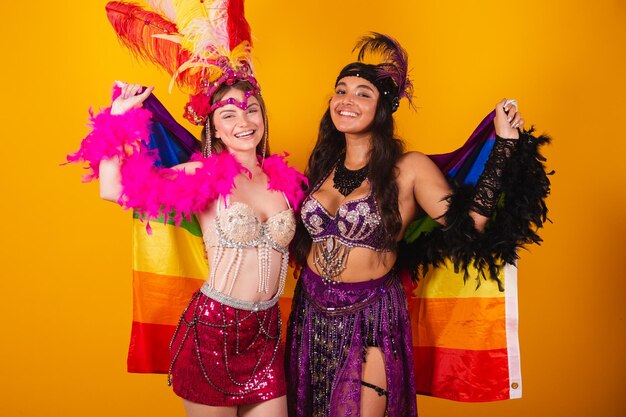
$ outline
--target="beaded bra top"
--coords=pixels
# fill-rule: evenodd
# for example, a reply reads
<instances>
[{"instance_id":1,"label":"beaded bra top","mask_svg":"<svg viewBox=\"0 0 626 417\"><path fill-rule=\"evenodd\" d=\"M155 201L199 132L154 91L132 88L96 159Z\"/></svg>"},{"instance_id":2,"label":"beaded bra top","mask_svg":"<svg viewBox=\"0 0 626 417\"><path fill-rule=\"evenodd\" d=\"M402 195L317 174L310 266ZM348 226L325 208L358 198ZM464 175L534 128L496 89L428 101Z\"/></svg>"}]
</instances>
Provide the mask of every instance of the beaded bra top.
<instances>
[{"instance_id":1,"label":"beaded bra top","mask_svg":"<svg viewBox=\"0 0 626 417\"><path fill-rule=\"evenodd\" d=\"M374 197L370 192L366 197L346 202L341 205L335 215L331 215L313 195L309 195L304 202L301 215L303 222L314 242L321 242L332 236L346 246L355 247L362 247L378 251L384 251L384 232L381 226L381 220Z\"/></svg>"},{"instance_id":2,"label":"beaded bra top","mask_svg":"<svg viewBox=\"0 0 626 417\"><path fill-rule=\"evenodd\" d=\"M345 268L350 249L354 247L361 247L380 252L384 252L385 235L375 198L371 191L365 197L345 202L341 204L335 215L331 215L313 195L326 179L322 179L304 200L301 212L301 218L314 243L314 263L319 274L326 279L336 281Z\"/></svg>"},{"instance_id":3,"label":"beaded bra top","mask_svg":"<svg viewBox=\"0 0 626 417\"><path fill-rule=\"evenodd\" d=\"M229 206L225 200L225 208L221 209L222 204L218 203L218 212L214 220L216 233L204 233L204 239L206 247L216 247L209 279L203 287L203 293L215 289L215 273L218 263L222 261L228 249L233 249L227 258L226 278L231 282L225 294L230 295L237 279L242 261L247 248L257 248L259 271L258 292L269 292L269 287L271 264L271 250L277 250L281 255L281 263L279 277L279 286L275 299L283 294L288 265L289 252L288 247L295 233L296 222L294 212L291 207L273 215L265 221L260 220L249 205L237 201Z\"/></svg>"}]
</instances>

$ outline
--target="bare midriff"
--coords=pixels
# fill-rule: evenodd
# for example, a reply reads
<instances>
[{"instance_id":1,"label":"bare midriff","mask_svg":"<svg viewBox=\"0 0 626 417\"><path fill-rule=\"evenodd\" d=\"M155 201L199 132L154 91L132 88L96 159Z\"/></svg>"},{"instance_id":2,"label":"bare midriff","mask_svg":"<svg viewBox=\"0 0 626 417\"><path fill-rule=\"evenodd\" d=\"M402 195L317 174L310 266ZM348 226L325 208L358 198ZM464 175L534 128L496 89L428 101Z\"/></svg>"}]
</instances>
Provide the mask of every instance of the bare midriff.
<instances>
[{"instance_id":1,"label":"bare midriff","mask_svg":"<svg viewBox=\"0 0 626 417\"><path fill-rule=\"evenodd\" d=\"M350 249L350 253L347 259L345 268L335 280L342 282L361 282L379 278L387 274L392 269L397 257L397 253L390 251L384 252L376 251L366 248L354 247ZM314 252L312 249L307 258L307 265L313 271L320 274L314 262Z\"/></svg>"},{"instance_id":2,"label":"bare midriff","mask_svg":"<svg viewBox=\"0 0 626 417\"><path fill-rule=\"evenodd\" d=\"M253 302L270 300L275 296L279 288L280 274L282 254L276 250L270 249L270 270L268 288L268 292L258 291L259 272L259 262L256 248L245 248L241 251L243 256L239 270L231 292L230 287L232 281L234 272L231 266L231 271L227 274L228 269L232 258L236 249L232 248L225 248L221 260L214 264L209 263L209 268L215 268L215 277L214 288L218 291L223 293L233 298ZM207 248L208 259L212 261L215 257L216 246Z\"/></svg>"}]
</instances>

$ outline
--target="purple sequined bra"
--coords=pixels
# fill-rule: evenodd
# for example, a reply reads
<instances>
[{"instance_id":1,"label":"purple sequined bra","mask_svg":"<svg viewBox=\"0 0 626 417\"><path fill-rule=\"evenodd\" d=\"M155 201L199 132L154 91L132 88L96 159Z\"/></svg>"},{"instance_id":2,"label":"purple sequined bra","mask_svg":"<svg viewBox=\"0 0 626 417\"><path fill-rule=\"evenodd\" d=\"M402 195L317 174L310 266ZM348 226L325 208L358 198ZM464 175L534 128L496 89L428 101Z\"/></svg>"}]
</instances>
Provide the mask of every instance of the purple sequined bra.
<instances>
[{"instance_id":1,"label":"purple sequined bra","mask_svg":"<svg viewBox=\"0 0 626 417\"><path fill-rule=\"evenodd\" d=\"M383 252L385 239L383 228L375 199L371 191L364 197L342 203L334 216L329 213L313 195L317 188L304 200L301 213L303 222L314 242L318 243L332 237L344 245L351 247L361 247Z\"/></svg>"},{"instance_id":2,"label":"purple sequined bra","mask_svg":"<svg viewBox=\"0 0 626 417\"><path fill-rule=\"evenodd\" d=\"M302 220L313 241L313 265L318 274L327 280L334 281L341 281L341 274L346 268L349 255L352 248L356 247L365 248L379 252L385 251L385 234L375 198L371 191L364 197L342 203L333 217L313 195L323 181L321 181L304 201L301 212Z\"/></svg>"}]
</instances>

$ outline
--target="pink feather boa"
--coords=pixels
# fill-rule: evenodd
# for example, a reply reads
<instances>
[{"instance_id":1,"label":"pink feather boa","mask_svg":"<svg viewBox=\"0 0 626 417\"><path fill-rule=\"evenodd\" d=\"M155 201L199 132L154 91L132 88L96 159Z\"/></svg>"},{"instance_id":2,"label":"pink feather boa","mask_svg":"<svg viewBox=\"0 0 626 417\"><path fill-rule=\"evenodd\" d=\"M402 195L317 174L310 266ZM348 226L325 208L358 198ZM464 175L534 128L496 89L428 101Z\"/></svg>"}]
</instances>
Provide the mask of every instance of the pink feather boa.
<instances>
[{"instance_id":1,"label":"pink feather boa","mask_svg":"<svg viewBox=\"0 0 626 417\"><path fill-rule=\"evenodd\" d=\"M308 188L308 181L306 177L294 168L288 165L285 159L289 154L285 152L282 154L274 154L266 158L263 163L263 169L268 178L268 188L272 190L282 191L286 196L291 206L295 210L299 210L301 203L305 196L305 189Z\"/></svg>"},{"instance_id":2,"label":"pink feather boa","mask_svg":"<svg viewBox=\"0 0 626 417\"><path fill-rule=\"evenodd\" d=\"M78 162L83 161L87 163L87 168L90 172L84 176L84 182L99 178L99 164L103 160L112 158L116 156L121 159L137 151L142 141L147 142L150 132L150 124L151 114L148 110L141 108L132 109L121 115L112 115L109 107L94 116L93 110L89 109L90 116L89 120L92 130L83 140L78 151L67 156L67 162Z\"/></svg>"},{"instance_id":3,"label":"pink feather boa","mask_svg":"<svg viewBox=\"0 0 626 417\"><path fill-rule=\"evenodd\" d=\"M200 162L200 167L191 173L178 169L154 167L158 159L154 151L148 151L143 145L140 150L124 160L121 167L122 193L119 202L124 208L132 208L138 211L142 218L149 219L164 215L166 222L169 215L173 214L173 221L179 225L183 217L189 220L192 214L201 212L220 196L228 196L234 187L235 177L240 173L248 171L230 154L223 152L206 159L202 158L198 155L194 155L193 160Z\"/></svg>"},{"instance_id":4,"label":"pink feather boa","mask_svg":"<svg viewBox=\"0 0 626 417\"><path fill-rule=\"evenodd\" d=\"M194 154L191 160L200 163L200 167L191 173L176 169L154 167L157 158L154 151L149 151L142 145L139 152L133 154L123 161L121 171L123 192L119 202L124 208L133 208L139 212L143 218L151 219L164 214L166 222L170 213L174 213L173 221L178 225L183 218L189 219L192 214L202 212L220 196L229 196L234 188L235 177L241 173L250 174L231 153L223 152L204 159L200 154ZM275 154L265 159L263 169L268 178L268 189L283 192L294 209L298 209L304 197L307 182L306 177L285 162L286 154L281 155Z\"/></svg>"},{"instance_id":5,"label":"pink feather boa","mask_svg":"<svg viewBox=\"0 0 626 417\"><path fill-rule=\"evenodd\" d=\"M69 162L86 162L91 174L85 176L86 182L98 177L99 162L116 156L121 160L122 193L118 202L125 208L134 208L142 218L148 220L164 215L165 221L173 214L173 221L179 225L183 218L189 219L192 214L201 212L220 196L227 196L233 192L235 177L241 173L249 173L231 153L223 152L204 159L199 153L192 156L191 161L199 162L200 166L192 173L180 169L164 168L156 168L159 160L156 150L148 150L146 145L149 141L151 112L138 107L118 116L112 116L109 108L94 117L92 113L90 119L93 130L81 143L80 149L74 154L67 156ZM307 183L306 177L287 164L286 153L281 155L276 154L264 159L263 168L268 178L268 189L284 192L293 209L298 209L303 198Z\"/></svg>"}]
</instances>

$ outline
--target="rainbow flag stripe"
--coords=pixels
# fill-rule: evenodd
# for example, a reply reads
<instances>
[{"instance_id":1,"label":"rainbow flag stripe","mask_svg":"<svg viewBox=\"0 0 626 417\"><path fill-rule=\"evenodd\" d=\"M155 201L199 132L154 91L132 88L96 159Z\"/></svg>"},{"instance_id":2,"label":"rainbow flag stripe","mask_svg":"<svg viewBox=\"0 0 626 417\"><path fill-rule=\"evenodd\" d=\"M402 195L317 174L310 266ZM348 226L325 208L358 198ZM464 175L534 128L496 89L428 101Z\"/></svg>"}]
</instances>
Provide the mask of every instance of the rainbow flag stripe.
<instances>
[{"instance_id":1,"label":"rainbow flag stripe","mask_svg":"<svg viewBox=\"0 0 626 417\"><path fill-rule=\"evenodd\" d=\"M455 273L449 265L435 270L420 282L409 301L409 310L412 323L417 392L421 394L459 401L476 402L520 398L522 389L519 358L517 300L517 268L507 264L499 274L506 288L502 293L494 280L481 280L480 288L476 288L475 281L470 279L464 284L462 274Z\"/></svg>"},{"instance_id":2,"label":"rainbow flag stripe","mask_svg":"<svg viewBox=\"0 0 626 417\"><path fill-rule=\"evenodd\" d=\"M133 239L134 243L133 270L133 321L127 366L129 372L148 373L167 373L169 365L169 342L181 315L193 293L198 290L208 275L208 269L200 229L197 221L185 222L178 226L153 220L150 224L152 235L147 234L146 224L135 216L133 220Z\"/></svg>"}]
</instances>

